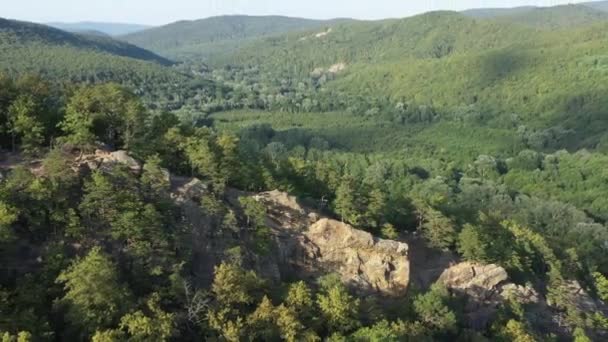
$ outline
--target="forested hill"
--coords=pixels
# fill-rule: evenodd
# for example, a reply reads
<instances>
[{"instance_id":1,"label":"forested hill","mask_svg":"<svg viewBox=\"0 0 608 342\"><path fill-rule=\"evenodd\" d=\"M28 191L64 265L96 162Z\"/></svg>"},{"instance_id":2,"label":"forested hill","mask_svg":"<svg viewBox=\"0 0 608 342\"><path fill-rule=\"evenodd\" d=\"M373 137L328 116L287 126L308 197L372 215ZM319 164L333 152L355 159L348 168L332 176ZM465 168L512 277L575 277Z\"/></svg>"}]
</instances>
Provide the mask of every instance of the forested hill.
<instances>
[{"instance_id":1,"label":"forested hill","mask_svg":"<svg viewBox=\"0 0 608 342\"><path fill-rule=\"evenodd\" d=\"M608 12L608 1L593 1L591 2L587 2L583 4L585 5L592 8Z\"/></svg>"},{"instance_id":2,"label":"forested hill","mask_svg":"<svg viewBox=\"0 0 608 342\"><path fill-rule=\"evenodd\" d=\"M599 137L605 133L606 123L604 119L608 106L604 95L608 89L605 83L608 61L608 22L578 29L540 30L517 24L474 19L454 12L435 12L404 19L374 22L346 23L333 26L331 31L322 36L316 36L320 30L269 38L251 45L225 61L229 64L254 66L281 79L298 78L316 82L322 77L325 89L355 96L387 100L393 107L399 103L412 103L429 106L441 112L444 119L465 112L473 111L485 117L485 124L512 125L508 118L515 114L519 123L543 128L561 126L581 133L572 142L577 147L594 147ZM332 72L331 67L339 65L341 70Z\"/></svg>"},{"instance_id":3,"label":"forested hill","mask_svg":"<svg viewBox=\"0 0 608 342\"><path fill-rule=\"evenodd\" d=\"M285 17L279 16L221 16L192 21L181 21L164 26L158 27L127 35L121 37L126 41L145 48L167 57L180 60L187 59L208 58L219 52L231 52L239 48L246 42L252 39L273 35L325 26L344 20L331 20L327 21Z\"/></svg>"},{"instance_id":4,"label":"forested hill","mask_svg":"<svg viewBox=\"0 0 608 342\"><path fill-rule=\"evenodd\" d=\"M43 25L25 22L4 19L0 18L0 33L2 38L1 42L5 46L9 44L26 46L35 44L46 45L60 45L66 47L95 52L102 52L125 57L154 62L165 65L171 64L170 61L151 52L130 44L116 40L107 37L75 34Z\"/></svg>"},{"instance_id":5,"label":"forested hill","mask_svg":"<svg viewBox=\"0 0 608 342\"><path fill-rule=\"evenodd\" d=\"M88 22L67 23L61 22L53 22L51 23L47 23L47 25L67 31L80 33L78 32L94 31L101 32L107 35L113 36L129 34L151 28L151 26L123 23Z\"/></svg>"},{"instance_id":6,"label":"forested hill","mask_svg":"<svg viewBox=\"0 0 608 342\"><path fill-rule=\"evenodd\" d=\"M544 29L566 28L587 26L595 23L604 22L608 22L608 12L597 9L584 5L561 5L563 6L545 7L522 7L507 9L485 9L465 11L463 14L476 18L482 18L504 22L508 22L521 24L532 27Z\"/></svg>"},{"instance_id":7,"label":"forested hill","mask_svg":"<svg viewBox=\"0 0 608 342\"><path fill-rule=\"evenodd\" d=\"M24 22L0 19L0 74L16 77L26 74L39 75L55 84L60 84L64 82L89 83L116 82L129 88L143 98L150 109L172 110L179 109L187 103L191 104L206 100L213 91L213 83L203 78L185 74L172 67L172 62L144 49L107 37L88 34L75 34L46 26Z\"/></svg>"}]
</instances>

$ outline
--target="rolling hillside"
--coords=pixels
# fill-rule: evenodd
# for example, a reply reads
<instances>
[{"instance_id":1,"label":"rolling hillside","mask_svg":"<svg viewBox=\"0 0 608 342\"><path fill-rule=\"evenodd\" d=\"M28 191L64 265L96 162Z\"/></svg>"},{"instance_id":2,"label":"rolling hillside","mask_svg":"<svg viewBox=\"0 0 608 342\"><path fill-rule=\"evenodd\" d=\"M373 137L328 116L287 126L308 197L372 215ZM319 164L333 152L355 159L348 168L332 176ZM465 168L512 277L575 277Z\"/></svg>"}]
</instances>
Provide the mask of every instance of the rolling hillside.
<instances>
[{"instance_id":1,"label":"rolling hillside","mask_svg":"<svg viewBox=\"0 0 608 342\"><path fill-rule=\"evenodd\" d=\"M166 57L177 60L183 60L203 58L208 59L218 54L234 52L253 39L295 31L310 29L330 25L341 20L326 21L274 16L222 16L192 21L183 21L123 36L123 40L155 52Z\"/></svg>"},{"instance_id":2,"label":"rolling hillside","mask_svg":"<svg viewBox=\"0 0 608 342\"><path fill-rule=\"evenodd\" d=\"M581 5L566 5L550 7L522 7L507 9L485 9L464 11L463 14L474 18L494 20L509 23L516 23L532 27L544 29L554 29L580 27L591 25L602 22L608 22L608 12L604 11L580 4Z\"/></svg>"},{"instance_id":3,"label":"rolling hillside","mask_svg":"<svg viewBox=\"0 0 608 342\"><path fill-rule=\"evenodd\" d=\"M51 23L47 23L47 25L66 31L75 32L97 31L112 36L124 35L140 31L151 28L151 26L134 24L116 23L92 22L79 22L75 23L53 22Z\"/></svg>"},{"instance_id":4,"label":"rolling hillside","mask_svg":"<svg viewBox=\"0 0 608 342\"><path fill-rule=\"evenodd\" d=\"M25 22L4 19L0 18L0 32L3 44L24 45L32 44L53 45L62 45L60 46L102 53L107 53L119 56L154 62L165 65L172 64L169 60L158 56L151 52L130 44L115 40L107 37L75 34L47 26Z\"/></svg>"},{"instance_id":5,"label":"rolling hillside","mask_svg":"<svg viewBox=\"0 0 608 342\"><path fill-rule=\"evenodd\" d=\"M16 76L30 73L40 75L59 84L64 81L75 82L95 83L113 81L128 87L143 97L147 104L155 108L174 109L181 108L186 98L204 98L210 81L181 73L170 66L172 62L151 52L127 43L115 40L109 37L87 34L75 34L42 25L24 22L0 19L0 73Z\"/></svg>"},{"instance_id":6,"label":"rolling hillside","mask_svg":"<svg viewBox=\"0 0 608 342\"><path fill-rule=\"evenodd\" d=\"M604 94L608 91L605 81L608 71L608 23L601 23L590 27L558 31L536 29L517 24L473 19L454 12L436 12L405 19L374 22L338 24L325 36L316 37L314 31L264 39L253 44L226 60L226 64L245 65L261 69L263 73L273 74L277 80L296 78L316 82L318 70L332 75L322 87L326 91L358 96L387 99L394 105L400 102L431 106L447 117L453 117L464 111L474 111L484 118L484 125L512 126L526 125L542 129L558 126L576 132L564 146L581 147L595 147L605 134L608 123L605 119L607 104ZM337 65L342 69L331 73L331 67Z\"/></svg>"},{"instance_id":7,"label":"rolling hillside","mask_svg":"<svg viewBox=\"0 0 608 342\"><path fill-rule=\"evenodd\" d=\"M608 1L594 1L590 2L582 3L583 5L599 10L603 11L608 12Z\"/></svg>"}]
</instances>

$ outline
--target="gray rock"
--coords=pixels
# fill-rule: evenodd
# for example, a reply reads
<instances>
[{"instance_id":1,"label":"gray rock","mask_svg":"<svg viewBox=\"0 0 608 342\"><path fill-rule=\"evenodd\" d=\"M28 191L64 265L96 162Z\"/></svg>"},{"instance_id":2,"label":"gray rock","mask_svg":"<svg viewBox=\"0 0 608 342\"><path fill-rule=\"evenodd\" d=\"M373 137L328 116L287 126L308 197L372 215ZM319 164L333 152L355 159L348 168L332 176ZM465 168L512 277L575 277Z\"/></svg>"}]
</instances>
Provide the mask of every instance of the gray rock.
<instances>
[{"instance_id":1,"label":"gray rock","mask_svg":"<svg viewBox=\"0 0 608 342\"><path fill-rule=\"evenodd\" d=\"M126 166L133 171L139 173L142 169L142 165L137 160L132 157L128 155L127 151L119 150L120 151L111 152L108 157L103 160L111 162L122 164Z\"/></svg>"}]
</instances>

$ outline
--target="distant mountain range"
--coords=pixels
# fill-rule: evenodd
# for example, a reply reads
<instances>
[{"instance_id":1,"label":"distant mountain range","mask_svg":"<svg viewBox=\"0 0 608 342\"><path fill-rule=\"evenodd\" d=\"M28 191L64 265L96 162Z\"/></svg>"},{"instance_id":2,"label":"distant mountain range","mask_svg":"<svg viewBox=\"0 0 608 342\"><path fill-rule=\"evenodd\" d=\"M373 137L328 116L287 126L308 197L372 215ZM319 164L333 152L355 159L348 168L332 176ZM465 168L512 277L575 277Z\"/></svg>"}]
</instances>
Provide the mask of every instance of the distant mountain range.
<instances>
[{"instance_id":1,"label":"distant mountain range","mask_svg":"<svg viewBox=\"0 0 608 342\"><path fill-rule=\"evenodd\" d=\"M526 6L507 8L476 8L463 11L461 12L468 16L478 18L493 18L505 16L516 16L521 15L526 16L535 12L539 13L546 12L551 12L555 9L582 6L604 12L608 12L608 1L595 1L589 2L579 3L575 5L571 4L567 5L561 5L550 7Z\"/></svg>"},{"instance_id":2,"label":"distant mountain range","mask_svg":"<svg viewBox=\"0 0 608 342\"><path fill-rule=\"evenodd\" d=\"M67 31L74 32L99 32L107 35L114 36L129 34L151 28L153 26L140 25L136 24L120 23L92 22L79 22L75 23L53 22L51 23L46 23L46 25Z\"/></svg>"},{"instance_id":3,"label":"distant mountain range","mask_svg":"<svg viewBox=\"0 0 608 342\"><path fill-rule=\"evenodd\" d=\"M149 51L125 42L115 40L101 33L89 33L77 34L43 25L0 18L0 72L16 75L27 73L35 73L58 81L63 80L92 82L99 81L108 81L127 82L131 84L137 84L154 81L162 84L170 80L183 78L171 69L166 67L174 63Z\"/></svg>"},{"instance_id":4,"label":"distant mountain range","mask_svg":"<svg viewBox=\"0 0 608 342\"><path fill-rule=\"evenodd\" d=\"M316 20L278 16L221 16L191 21L180 21L167 25L153 28L119 37L123 40L155 52L168 58L179 60L203 59L208 60L219 54L224 54L235 51L253 40L274 35L317 28L330 26L340 22L353 21L348 19Z\"/></svg>"},{"instance_id":5,"label":"distant mountain range","mask_svg":"<svg viewBox=\"0 0 608 342\"><path fill-rule=\"evenodd\" d=\"M588 6L584 4L576 5L563 5L551 7L520 7L508 9L488 9L470 10L462 12L465 15L476 18L516 23L532 27L550 29L556 29L582 26L605 21L608 21L608 12Z\"/></svg>"}]
</instances>

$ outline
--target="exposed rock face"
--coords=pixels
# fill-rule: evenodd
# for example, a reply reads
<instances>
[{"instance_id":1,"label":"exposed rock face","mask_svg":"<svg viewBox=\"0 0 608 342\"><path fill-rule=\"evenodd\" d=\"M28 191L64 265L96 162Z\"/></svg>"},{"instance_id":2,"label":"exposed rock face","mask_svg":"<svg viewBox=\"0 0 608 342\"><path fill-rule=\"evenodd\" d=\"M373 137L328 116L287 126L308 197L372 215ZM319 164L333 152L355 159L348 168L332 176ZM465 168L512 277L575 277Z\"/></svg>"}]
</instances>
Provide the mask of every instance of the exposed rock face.
<instances>
[{"instance_id":1,"label":"exposed rock face","mask_svg":"<svg viewBox=\"0 0 608 342\"><path fill-rule=\"evenodd\" d=\"M296 198L278 191L273 191L254 196L267 207L268 224L272 228L278 249L279 269L282 277L296 276L300 278L308 276L313 277L329 273L338 273L344 282L360 292L375 293L386 295L401 295L406 292L409 280L408 244L375 238L369 233L356 229L349 225L332 219L322 218L316 213L309 211L298 203Z\"/></svg>"},{"instance_id":2,"label":"exposed rock face","mask_svg":"<svg viewBox=\"0 0 608 342\"><path fill-rule=\"evenodd\" d=\"M76 160L77 164L75 168L76 169L84 167L90 170L104 170L109 171L117 165L124 165L130 169L134 173L139 175L142 171L142 164L128 154L127 151L121 150L113 152L101 149L97 149L94 154L90 154L82 155Z\"/></svg>"},{"instance_id":3,"label":"exposed rock face","mask_svg":"<svg viewBox=\"0 0 608 342\"><path fill-rule=\"evenodd\" d=\"M110 167L116 164L121 164L126 166L132 171L136 173L140 173L142 169L141 164L137 160L132 157L128 155L127 151L121 150L109 153L99 150L95 154L97 158L96 159L101 161L101 168L106 167Z\"/></svg>"},{"instance_id":4,"label":"exposed rock face","mask_svg":"<svg viewBox=\"0 0 608 342\"><path fill-rule=\"evenodd\" d=\"M330 73L335 74L340 72L347 68L345 63L338 63L333 65L328 69L329 74Z\"/></svg>"},{"instance_id":5,"label":"exposed rock face","mask_svg":"<svg viewBox=\"0 0 608 342\"><path fill-rule=\"evenodd\" d=\"M371 234L354 228L344 223L328 219L321 219L310 227L304 234L307 238L307 250L314 250L314 262L319 268L340 274L344 282L351 285L360 290L396 295L403 294L407 289L409 281L409 271L408 248L406 244L394 241L374 238Z\"/></svg>"},{"instance_id":6,"label":"exposed rock face","mask_svg":"<svg viewBox=\"0 0 608 342\"><path fill-rule=\"evenodd\" d=\"M196 178L192 178L184 184L176 188L172 193L173 198L180 203L187 201L191 201L199 203L201 199L204 195L209 193L209 188L207 184Z\"/></svg>"},{"instance_id":7,"label":"exposed rock face","mask_svg":"<svg viewBox=\"0 0 608 342\"><path fill-rule=\"evenodd\" d=\"M498 286L508 279L508 274L503 268L496 265L482 265L468 262L464 262L449 268L443 272L438 281L450 289L462 292L476 299L483 300L491 298L498 290Z\"/></svg>"},{"instance_id":8,"label":"exposed rock face","mask_svg":"<svg viewBox=\"0 0 608 342\"><path fill-rule=\"evenodd\" d=\"M277 230L302 231L310 225L318 220L318 216L313 213L308 213L297 201L296 197L291 196L286 193L275 190L275 191L266 192L253 196L256 200L264 204L267 210L267 224L272 228Z\"/></svg>"},{"instance_id":9,"label":"exposed rock face","mask_svg":"<svg viewBox=\"0 0 608 342\"><path fill-rule=\"evenodd\" d=\"M584 312L595 312L600 311L604 312L608 311L608 309L604 303L601 303L592 298L582 287L578 281L574 280L569 280L565 286L566 293L568 293L569 297L572 298L572 303L580 310Z\"/></svg>"},{"instance_id":10,"label":"exposed rock face","mask_svg":"<svg viewBox=\"0 0 608 342\"><path fill-rule=\"evenodd\" d=\"M508 298L516 300L527 304L539 302L539 296L533 288L521 286L508 282L508 275L505 269L497 265L492 264L486 265L468 262L462 262L451 267L445 270L438 280L438 282L444 285L451 291L459 295L465 295L467 299L465 310L466 317L470 326L477 329L482 329L492 320L498 306Z\"/></svg>"}]
</instances>

